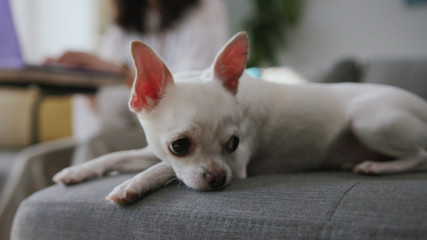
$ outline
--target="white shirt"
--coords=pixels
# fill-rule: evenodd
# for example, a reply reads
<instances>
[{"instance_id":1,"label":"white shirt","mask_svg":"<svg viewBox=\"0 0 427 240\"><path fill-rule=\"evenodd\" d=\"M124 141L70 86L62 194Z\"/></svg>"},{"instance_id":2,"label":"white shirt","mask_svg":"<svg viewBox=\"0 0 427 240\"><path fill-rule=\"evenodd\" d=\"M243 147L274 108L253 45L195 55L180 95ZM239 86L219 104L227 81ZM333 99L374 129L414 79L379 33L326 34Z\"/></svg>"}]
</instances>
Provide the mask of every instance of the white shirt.
<instances>
[{"instance_id":1,"label":"white shirt","mask_svg":"<svg viewBox=\"0 0 427 240\"><path fill-rule=\"evenodd\" d=\"M227 17L223 0L202 0L196 8L190 9L186 16L172 28L163 32L151 32L143 34L135 32L126 32L116 25L111 25L105 34L101 49L100 56L106 60L120 62L124 62L132 66L132 62L129 45L130 41L135 40L142 41L147 44L159 54L172 72L191 70L199 70L209 67L216 55L216 54L225 43L228 38ZM159 22L154 20L149 22Z\"/></svg>"}]
</instances>

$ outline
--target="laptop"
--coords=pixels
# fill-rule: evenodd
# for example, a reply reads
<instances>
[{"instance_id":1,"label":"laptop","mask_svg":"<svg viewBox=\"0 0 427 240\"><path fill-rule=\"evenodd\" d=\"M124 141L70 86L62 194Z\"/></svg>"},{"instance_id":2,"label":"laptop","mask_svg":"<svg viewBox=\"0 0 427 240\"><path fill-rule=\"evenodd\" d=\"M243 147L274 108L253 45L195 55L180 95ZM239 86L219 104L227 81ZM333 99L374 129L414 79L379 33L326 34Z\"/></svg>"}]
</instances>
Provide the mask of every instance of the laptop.
<instances>
[{"instance_id":1,"label":"laptop","mask_svg":"<svg viewBox=\"0 0 427 240\"><path fill-rule=\"evenodd\" d=\"M106 72L96 71L78 68L72 68L61 66L28 65L23 58L16 30L14 24L11 12L10 5L8 0L0 0L0 85L38 85L44 87L48 87L67 88L71 89L75 88L83 90L89 88L91 89L106 85L122 84L122 75Z\"/></svg>"}]
</instances>

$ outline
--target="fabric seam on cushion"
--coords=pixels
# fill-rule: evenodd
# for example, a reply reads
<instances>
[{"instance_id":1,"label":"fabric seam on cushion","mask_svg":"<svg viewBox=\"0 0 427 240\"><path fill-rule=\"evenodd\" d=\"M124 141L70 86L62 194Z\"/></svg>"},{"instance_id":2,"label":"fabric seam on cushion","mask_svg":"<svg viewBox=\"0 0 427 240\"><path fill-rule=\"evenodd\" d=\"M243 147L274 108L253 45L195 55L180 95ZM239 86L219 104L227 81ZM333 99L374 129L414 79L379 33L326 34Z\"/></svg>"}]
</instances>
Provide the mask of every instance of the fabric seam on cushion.
<instances>
[{"instance_id":1,"label":"fabric seam on cushion","mask_svg":"<svg viewBox=\"0 0 427 240\"><path fill-rule=\"evenodd\" d=\"M344 192L343 196L339 199L337 204L336 204L330 217L324 227L327 228L329 228L328 238L326 239L331 239L332 229L328 227L331 222L333 219L338 209L342 202L346 197L351 190L361 182L357 182L352 185Z\"/></svg>"},{"instance_id":2,"label":"fabric seam on cushion","mask_svg":"<svg viewBox=\"0 0 427 240\"><path fill-rule=\"evenodd\" d=\"M335 215L338 208L341 204L342 202L348 194L354 187L360 183L361 182L356 182L356 183L349 187L343 195L339 200L335 207L334 208L333 212L328 222L330 222L333 218Z\"/></svg>"}]
</instances>

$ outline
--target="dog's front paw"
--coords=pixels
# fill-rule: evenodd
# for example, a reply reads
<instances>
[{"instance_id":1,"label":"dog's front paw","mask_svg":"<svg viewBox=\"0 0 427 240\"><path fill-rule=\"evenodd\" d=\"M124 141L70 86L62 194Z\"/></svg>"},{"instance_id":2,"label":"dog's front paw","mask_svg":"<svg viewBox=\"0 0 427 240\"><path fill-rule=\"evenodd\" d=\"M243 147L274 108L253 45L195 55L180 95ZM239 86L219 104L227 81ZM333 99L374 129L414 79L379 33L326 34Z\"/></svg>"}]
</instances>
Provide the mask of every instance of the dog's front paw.
<instances>
[{"instance_id":1,"label":"dog's front paw","mask_svg":"<svg viewBox=\"0 0 427 240\"><path fill-rule=\"evenodd\" d=\"M143 193L143 192L139 184L133 181L126 181L120 185L115 187L111 193L106 197L106 200L110 201L116 204L122 205L127 204L133 202L142 197Z\"/></svg>"},{"instance_id":2,"label":"dog's front paw","mask_svg":"<svg viewBox=\"0 0 427 240\"><path fill-rule=\"evenodd\" d=\"M380 163L372 161L365 161L363 162L358 164L354 167L352 171L355 173L362 174L373 175L377 175L382 173L382 168Z\"/></svg>"},{"instance_id":3,"label":"dog's front paw","mask_svg":"<svg viewBox=\"0 0 427 240\"><path fill-rule=\"evenodd\" d=\"M99 175L95 172L92 172L80 166L72 166L74 167L69 167L64 169L53 176L53 181L57 183L62 183L68 185L75 184L85 180L88 179L97 177Z\"/></svg>"}]
</instances>

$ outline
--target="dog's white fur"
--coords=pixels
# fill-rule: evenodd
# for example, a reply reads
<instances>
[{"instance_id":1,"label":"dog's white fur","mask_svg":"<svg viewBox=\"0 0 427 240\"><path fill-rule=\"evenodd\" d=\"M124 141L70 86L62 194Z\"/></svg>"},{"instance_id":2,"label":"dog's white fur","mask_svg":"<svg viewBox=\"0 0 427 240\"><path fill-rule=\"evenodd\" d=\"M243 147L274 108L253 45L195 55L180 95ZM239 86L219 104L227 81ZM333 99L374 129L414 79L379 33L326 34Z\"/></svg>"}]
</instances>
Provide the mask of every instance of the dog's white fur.
<instances>
[{"instance_id":1,"label":"dog's white fur","mask_svg":"<svg viewBox=\"0 0 427 240\"><path fill-rule=\"evenodd\" d=\"M232 177L244 178L248 175L291 172L329 168L348 168L357 173L372 174L384 174L427 169L427 104L415 95L394 87L366 84L309 84L291 85L268 83L242 74L247 58L248 39L246 33L237 33L221 51L210 70L177 74L173 77L161 59L147 46L140 42L132 42L132 50L137 73L130 102L131 110L137 114L146 135L148 145L145 149L111 153L77 166L66 168L54 176L54 181L71 184L102 175L111 171L131 171L142 170L140 174L118 186L106 198L118 204L131 202L153 189L160 187L176 177L192 188L203 190L217 189L228 184ZM183 156L178 156L171 151L171 143L183 137L190 141L190 147ZM239 136L240 143L236 151L232 148L234 136ZM389 157L391 161L372 161L383 155Z\"/></svg>"}]
</instances>

